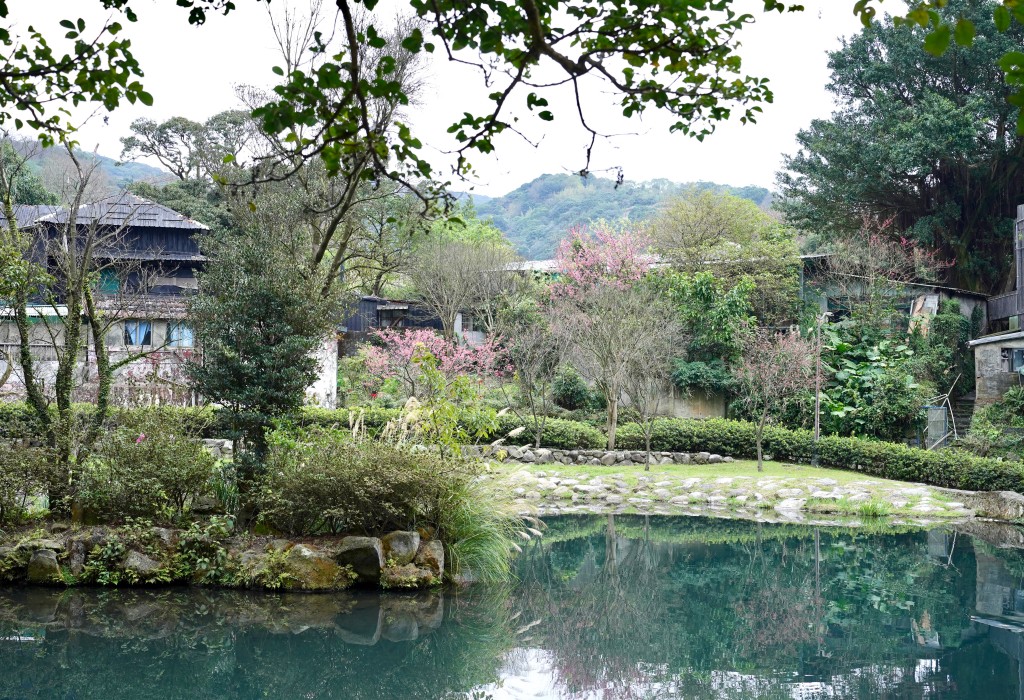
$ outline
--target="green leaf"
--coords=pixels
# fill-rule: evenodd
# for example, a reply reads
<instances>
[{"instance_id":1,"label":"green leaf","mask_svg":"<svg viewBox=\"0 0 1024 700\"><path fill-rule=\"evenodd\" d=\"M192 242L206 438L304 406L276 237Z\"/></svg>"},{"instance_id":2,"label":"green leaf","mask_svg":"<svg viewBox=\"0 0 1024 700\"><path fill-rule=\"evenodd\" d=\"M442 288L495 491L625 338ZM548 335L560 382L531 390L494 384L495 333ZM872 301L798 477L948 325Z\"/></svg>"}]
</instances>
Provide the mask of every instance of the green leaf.
<instances>
[{"instance_id":1,"label":"green leaf","mask_svg":"<svg viewBox=\"0 0 1024 700\"><path fill-rule=\"evenodd\" d=\"M996 6L993 12L993 17L995 25L998 31L1003 32L1007 31L1009 28L1012 20L1010 12L1005 6L1000 4Z\"/></svg>"},{"instance_id":2,"label":"green leaf","mask_svg":"<svg viewBox=\"0 0 1024 700\"><path fill-rule=\"evenodd\" d=\"M941 56L947 49L950 43L951 37L951 28L947 25L941 25L936 29L925 37L924 44L924 50L930 54L937 56Z\"/></svg>"},{"instance_id":3,"label":"green leaf","mask_svg":"<svg viewBox=\"0 0 1024 700\"><path fill-rule=\"evenodd\" d=\"M970 46L973 42L976 32L974 24L969 20L961 17L957 22L954 32L954 38L957 44L961 46Z\"/></svg>"}]
</instances>

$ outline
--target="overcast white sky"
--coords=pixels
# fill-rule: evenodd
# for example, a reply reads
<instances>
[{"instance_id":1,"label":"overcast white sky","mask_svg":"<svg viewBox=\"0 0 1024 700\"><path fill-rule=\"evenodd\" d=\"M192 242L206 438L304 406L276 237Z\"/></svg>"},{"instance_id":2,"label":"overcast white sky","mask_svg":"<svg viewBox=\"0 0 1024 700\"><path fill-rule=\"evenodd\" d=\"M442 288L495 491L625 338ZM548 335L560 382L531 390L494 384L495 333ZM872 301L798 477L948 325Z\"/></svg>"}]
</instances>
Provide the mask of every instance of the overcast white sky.
<instances>
[{"instance_id":1,"label":"overcast white sky","mask_svg":"<svg viewBox=\"0 0 1024 700\"><path fill-rule=\"evenodd\" d=\"M637 134L599 142L591 166L593 171L622 166L628 180L667 178L678 182L704 180L737 185L755 184L771 188L783 154L795 150L795 133L815 118L829 115L833 104L824 87L828 77L826 52L837 47L839 37L857 32L860 24L852 12L853 1L810 0L801 15L762 15L741 33L745 71L770 78L775 97L756 124L726 123L702 143L685 136L668 134L666 118L651 114L641 121L620 118L611 97L595 89L585 97L592 113L608 132ZM271 69L278 61L265 5L254 0L235 0L239 8L227 17L215 16L203 27L188 26L186 13L169 0L134 0L140 22L125 25L135 53L146 73L144 84L156 101L151 108L127 105L110 114L106 125L101 119L105 112L82 128L79 140L84 148L117 158L121 152L119 138L129 134L129 124L140 116L160 121L176 114L200 121L222 110L239 107L232 88L240 83L268 87L274 82ZM573 172L581 167L587 138L565 101L551 100L556 109L556 122L532 125L529 135L540 143L536 149L512 134L500 137L496 155L472 157L477 173L475 192L499 196L545 172ZM485 105L487 90L473 71L437 58L429 67L429 88L411 116L419 137L433 150L432 163L446 167L452 160L442 153L453 145L445 130L468 105ZM50 35L63 34L56 22L63 18L76 18L100 3L77 0L13 0L11 14L19 31L31 24ZM286 2L306 7L308 0L273 0L278 12ZM93 26L102 15L85 13ZM738 0L756 10L758 0Z\"/></svg>"}]
</instances>

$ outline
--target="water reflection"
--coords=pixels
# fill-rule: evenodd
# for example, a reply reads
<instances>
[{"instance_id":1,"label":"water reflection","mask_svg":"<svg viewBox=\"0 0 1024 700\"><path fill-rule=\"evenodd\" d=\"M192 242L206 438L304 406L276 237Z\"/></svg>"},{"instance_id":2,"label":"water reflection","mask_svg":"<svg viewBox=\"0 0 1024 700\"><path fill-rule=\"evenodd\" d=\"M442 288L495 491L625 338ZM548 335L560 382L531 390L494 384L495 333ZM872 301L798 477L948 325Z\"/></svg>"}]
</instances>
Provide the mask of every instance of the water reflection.
<instances>
[{"instance_id":1,"label":"water reflection","mask_svg":"<svg viewBox=\"0 0 1024 700\"><path fill-rule=\"evenodd\" d=\"M889 532L867 533L709 519L617 516L552 518L545 539L528 547L518 562L519 581L511 587L413 595L269 595L189 590L135 591L52 591L25 589L0 593L0 698L388 698L1021 698L1024 651L1024 556L1004 545L1022 541L1019 529L971 526L971 531Z\"/></svg>"}]
</instances>

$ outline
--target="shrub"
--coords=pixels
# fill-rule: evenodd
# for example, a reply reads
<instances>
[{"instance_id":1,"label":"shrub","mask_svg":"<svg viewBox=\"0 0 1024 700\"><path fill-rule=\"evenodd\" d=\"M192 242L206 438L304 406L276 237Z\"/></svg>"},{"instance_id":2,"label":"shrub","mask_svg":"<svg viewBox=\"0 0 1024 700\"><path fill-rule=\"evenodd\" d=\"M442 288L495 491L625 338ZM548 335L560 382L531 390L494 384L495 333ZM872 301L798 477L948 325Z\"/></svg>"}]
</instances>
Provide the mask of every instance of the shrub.
<instances>
[{"instance_id":1,"label":"shrub","mask_svg":"<svg viewBox=\"0 0 1024 700\"><path fill-rule=\"evenodd\" d=\"M376 534L418 526L424 522L447 479L463 478L455 461L450 466L428 451L403 448L367 440L353 440L349 431L316 427L293 430L278 430L271 433L265 475L256 500L262 522L284 533L299 535L334 533Z\"/></svg>"},{"instance_id":2,"label":"shrub","mask_svg":"<svg viewBox=\"0 0 1024 700\"><path fill-rule=\"evenodd\" d=\"M859 471L884 478L920 482L946 487L974 490L1008 490L1024 492L1024 467L1016 463L978 457L959 450L928 451L899 444L862 438L832 436L821 436L817 449L820 465ZM755 426L750 423L721 419L698 420L664 419L655 422L651 445L653 450L686 452L707 451L748 459L756 456ZM812 432L768 426L764 434L764 451L775 459L808 463L816 451ZM619 439L623 449L643 449L643 436L639 426L622 427Z\"/></svg>"},{"instance_id":3,"label":"shrub","mask_svg":"<svg viewBox=\"0 0 1024 700\"><path fill-rule=\"evenodd\" d=\"M0 440L19 440L28 439L42 434L42 426L34 410L26 402L0 402Z\"/></svg>"},{"instance_id":4,"label":"shrub","mask_svg":"<svg viewBox=\"0 0 1024 700\"><path fill-rule=\"evenodd\" d=\"M604 400L590 388L580 374L572 366L565 366L559 370L552 384L552 399L557 406L572 411L584 409L603 409Z\"/></svg>"},{"instance_id":5,"label":"shrub","mask_svg":"<svg viewBox=\"0 0 1024 700\"><path fill-rule=\"evenodd\" d=\"M42 448L20 447L13 446L6 442L0 442L0 524L19 523L31 515L36 498L45 495L48 481L55 471L55 464L49 451Z\"/></svg>"},{"instance_id":6,"label":"shrub","mask_svg":"<svg viewBox=\"0 0 1024 700\"><path fill-rule=\"evenodd\" d=\"M554 449L570 450L575 449L598 449L605 445L606 440L602 431L585 423L555 418L547 418L544 423L541 442L542 446ZM504 414L499 420L499 427L498 434L489 437L492 439L498 439L525 423L512 414ZM527 441L534 433L527 425L527 433L520 437Z\"/></svg>"},{"instance_id":7,"label":"shrub","mask_svg":"<svg viewBox=\"0 0 1024 700\"><path fill-rule=\"evenodd\" d=\"M499 580L507 577L509 555L514 548L513 535L518 521L505 503L478 480L476 468L469 462L450 458L442 460L437 453L421 448L412 448L369 440L352 440L350 432L316 427L274 431L269 437L268 468L256 497L262 523L292 536L340 533L379 535L394 530L433 529L448 550L451 572L470 570L479 580Z\"/></svg>"},{"instance_id":8,"label":"shrub","mask_svg":"<svg viewBox=\"0 0 1024 700\"><path fill-rule=\"evenodd\" d=\"M114 428L98 443L96 452L82 467L77 496L82 506L91 517L106 521L115 521L127 517L145 517L163 521L179 519L189 513L198 499L210 495L215 460L204 448L198 437L199 426L191 422L181 411L161 408L136 410L119 414Z\"/></svg>"}]
</instances>

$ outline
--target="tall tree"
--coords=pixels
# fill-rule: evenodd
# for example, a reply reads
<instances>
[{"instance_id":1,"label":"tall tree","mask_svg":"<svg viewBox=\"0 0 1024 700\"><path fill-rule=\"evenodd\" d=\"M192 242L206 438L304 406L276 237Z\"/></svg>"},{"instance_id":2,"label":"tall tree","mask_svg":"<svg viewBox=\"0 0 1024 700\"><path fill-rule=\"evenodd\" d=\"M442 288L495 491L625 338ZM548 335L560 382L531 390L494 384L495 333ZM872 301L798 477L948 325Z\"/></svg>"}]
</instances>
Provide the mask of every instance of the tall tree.
<instances>
[{"instance_id":1,"label":"tall tree","mask_svg":"<svg viewBox=\"0 0 1024 700\"><path fill-rule=\"evenodd\" d=\"M662 213L653 223L650 231L655 250L677 270L691 276L703 272L711 272L727 289L736 287L743 279L750 279L757 291L750 296L756 314L763 322L771 325L790 322L798 315L799 291L799 257L793 230L749 200L725 193L692 190L670 200Z\"/></svg>"},{"instance_id":2,"label":"tall tree","mask_svg":"<svg viewBox=\"0 0 1024 700\"><path fill-rule=\"evenodd\" d=\"M1012 221L1015 206L1024 186L1024 139L1016 128L1018 99L1008 101L1014 90L996 64L1004 55L1017 55L1024 40L1024 27L1016 24L1001 32L1000 5L993 1L952 0L937 12L943 21L969 20L979 36L972 47L953 46L938 56L921 50L929 31L917 25L899 24L889 17L863 30L830 55L831 80L827 88L836 96L840 108L827 120L817 120L797 135L801 150L785 159L785 169L777 178L784 197L779 206L793 225L827 239L846 236L858 230L864 215L893 221L892 230L937 249L944 258L956 264L948 276L951 284L994 293L1005 286L1012 257Z\"/></svg>"},{"instance_id":3,"label":"tall tree","mask_svg":"<svg viewBox=\"0 0 1024 700\"><path fill-rule=\"evenodd\" d=\"M564 342L573 365L600 391L607 404L608 450L615 449L619 407L635 376L648 370L644 365L673 343L672 337L677 331L674 311L661 294L645 280L650 261L646 251L648 243L645 237L628 230L602 229L589 236L577 230L560 245L558 259L558 280L552 287L548 311L553 332Z\"/></svg>"}]
</instances>

